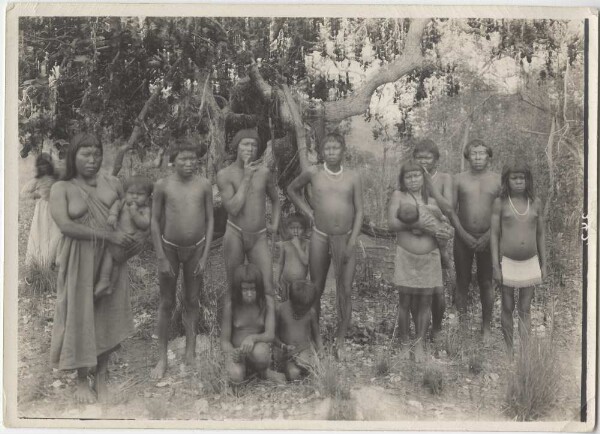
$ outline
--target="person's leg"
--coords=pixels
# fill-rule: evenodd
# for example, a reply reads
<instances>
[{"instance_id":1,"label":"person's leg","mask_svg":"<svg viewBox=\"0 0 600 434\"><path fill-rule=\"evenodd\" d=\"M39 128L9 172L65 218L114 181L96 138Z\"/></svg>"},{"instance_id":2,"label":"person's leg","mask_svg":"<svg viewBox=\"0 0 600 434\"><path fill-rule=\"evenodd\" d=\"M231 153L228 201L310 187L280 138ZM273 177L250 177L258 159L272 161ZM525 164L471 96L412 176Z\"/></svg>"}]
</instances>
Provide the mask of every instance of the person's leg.
<instances>
[{"instance_id":1,"label":"person's leg","mask_svg":"<svg viewBox=\"0 0 600 434\"><path fill-rule=\"evenodd\" d=\"M531 304L534 294L534 285L529 287L524 287L519 289L518 313L519 315L519 326L518 326L521 345L527 345L530 332L531 324L530 314Z\"/></svg>"},{"instance_id":2,"label":"person's leg","mask_svg":"<svg viewBox=\"0 0 600 434\"><path fill-rule=\"evenodd\" d=\"M78 404L90 404L96 401L96 397L90 387L88 380L88 376L89 368L78 368L77 371L77 386L75 394L75 399Z\"/></svg>"},{"instance_id":3,"label":"person's leg","mask_svg":"<svg viewBox=\"0 0 600 434\"><path fill-rule=\"evenodd\" d=\"M494 291L491 255L489 250L476 253L477 267L477 278L480 291L480 296L482 307L482 333L484 341L491 339L491 326L494 302Z\"/></svg>"},{"instance_id":4,"label":"person's leg","mask_svg":"<svg viewBox=\"0 0 600 434\"><path fill-rule=\"evenodd\" d=\"M318 318L320 319L321 297L324 291L327 275L331 260L329 252L329 243L327 239L313 230L309 247L309 267L311 280L315 284L317 291L317 299L315 302L315 306Z\"/></svg>"},{"instance_id":5,"label":"person's leg","mask_svg":"<svg viewBox=\"0 0 600 434\"><path fill-rule=\"evenodd\" d=\"M295 381L300 379L302 374L301 370L292 359L289 359L286 363L285 367L285 371L286 379L289 381Z\"/></svg>"},{"instance_id":6,"label":"person's leg","mask_svg":"<svg viewBox=\"0 0 600 434\"><path fill-rule=\"evenodd\" d=\"M257 342L254 346L248 357L248 361L251 363L252 367L259 377L265 379L267 375L267 370L269 367L271 358L270 345L264 342Z\"/></svg>"},{"instance_id":7,"label":"person's leg","mask_svg":"<svg viewBox=\"0 0 600 434\"><path fill-rule=\"evenodd\" d=\"M106 249L102 258L99 273L99 278L97 282L94 287L94 300L104 295L110 294L111 290L111 276L113 268L113 259L112 255L108 249Z\"/></svg>"},{"instance_id":8,"label":"person's leg","mask_svg":"<svg viewBox=\"0 0 600 434\"><path fill-rule=\"evenodd\" d=\"M466 320L468 293L470 283L473 258L473 252L459 237L455 237L454 244L454 257L456 277L456 283L455 302L458 310L460 322L464 324Z\"/></svg>"},{"instance_id":9,"label":"person's leg","mask_svg":"<svg viewBox=\"0 0 600 434\"><path fill-rule=\"evenodd\" d=\"M353 282L356 270L356 256L354 251L346 264L343 264L340 275L341 279L341 284L336 288L338 319L338 324L336 340L339 354L341 357L345 347L345 339L348 328L350 324L352 311L352 300L351 298Z\"/></svg>"},{"instance_id":10,"label":"person's leg","mask_svg":"<svg viewBox=\"0 0 600 434\"><path fill-rule=\"evenodd\" d=\"M234 385L238 385L244 381L246 376L246 367L244 362L236 362L229 358L225 361L225 369L227 373L229 381Z\"/></svg>"},{"instance_id":11,"label":"person's leg","mask_svg":"<svg viewBox=\"0 0 600 434\"><path fill-rule=\"evenodd\" d=\"M501 326L509 357L512 357L513 353L513 326L514 296L514 288L511 287L501 286L502 302Z\"/></svg>"},{"instance_id":12,"label":"person's leg","mask_svg":"<svg viewBox=\"0 0 600 434\"><path fill-rule=\"evenodd\" d=\"M274 301L273 278L273 273L272 256L267 241L266 232L257 239L252 247L248 252L248 260L259 268L263 277L264 289L266 294L270 295Z\"/></svg>"},{"instance_id":13,"label":"person's leg","mask_svg":"<svg viewBox=\"0 0 600 434\"><path fill-rule=\"evenodd\" d=\"M232 227L228 223L223 239L223 256L225 265L227 280L227 285L225 293L218 294L217 306L218 304L217 315L218 323L221 324L222 309L225 298L230 296L233 273L238 266L244 264L245 258L245 253L241 233L236 229Z\"/></svg>"},{"instance_id":14,"label":"person's leg","mask_svg":"<svg viewBox=\"0 0 600 434\"><path fill-rule=\"evenodd\" d=\"M411 300L411 295L407 294L400 293L399 296L398 312L397 319L398 334L401 346L401 354L403 358L407 358L409 355L408 349L409 339L409 314L410 316L409 308Z\"/></svg>"},{"instance_id":15,"label":"person's leg","mask_svg":"<svg viewBox=\"0 0 600 434\"><path fill-rule=\"evenodd\" d=\"M109 360L110 352L105 353L100 355L97 359L97 364L95 378L95 387L99 403L108 403L110 399L107 381L108 379L108 364Z\"/></svg>"},{"instance_id":16,"label":"person's leg","mask_svg":"<svg viewBox=\"0 0 600 434\"><path fill-rule=\"evenodd\" d=\"M163 273L159 273L159 282L160 298L158 312L158 347L159 355L157 364L151 371L149 376L153 379L159 379L163 377L167 368L167 354L169 331L169 326L172 313L176 303L176 292L177 280L179 272L179 260L175 251L171 248L164 246L164 252L174 274L174 276L167 272Z\"/></svg>"},{"instance_id":17,"label":"person's leg","mask_svg":"<svg viewBox=\"0 0 600 434\"><path fill-rule=\"evenodd\" d=\"M186 348L184 361L186 365L191 365L194 360L196 352L196 329L199 316L199 295L203 285L203 275L195 275L194 273L203 254L205 245L202 242L196 249L189 259L183 264L184 294L184 306L182 318L186 336Z\"/></svg>"},{"instance_id":18,"label":"person's leg","mask_svg":"<svg viewBox=\"0 0 600 434\"><path fill-rule=\"evenodd\" d=\"M429 327L431 314L431 309L432 295L419 295L417 296L412 296L417 300L418 306L417 315L415 319L416 338L415 349L415 361L420 362L424 361L425 357L424 347L425 345L426 334Z\"/></svg>"},{"instance_id":19,"label":"person's leg","mask_svg":"<svg viewBox=\"0 0 600 434\"><path fill-rule=\"evenodd\" d=\"M446 303L444 290L440 291L442 292L434 293L432 297L432 305L431 309L432 313L432 337L434 341L442 329L442 323L444 314L446 307Z\"/></svg>"}]
</instances>

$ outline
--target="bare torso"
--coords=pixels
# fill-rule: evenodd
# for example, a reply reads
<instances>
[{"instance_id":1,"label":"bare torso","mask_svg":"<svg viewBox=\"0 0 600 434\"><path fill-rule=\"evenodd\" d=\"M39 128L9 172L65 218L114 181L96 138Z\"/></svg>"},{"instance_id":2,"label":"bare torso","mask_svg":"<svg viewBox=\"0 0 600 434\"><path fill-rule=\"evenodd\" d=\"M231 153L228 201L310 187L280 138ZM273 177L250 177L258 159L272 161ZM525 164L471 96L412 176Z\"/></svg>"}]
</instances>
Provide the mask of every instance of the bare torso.
<instances>
[{"instance_id":1,"label":"bare torso","mask_svg":"<svg viewBox=\"0 0 600 434\"><path fill-rule=\"evenodd\" d=\"M494 200L498 195L500 188L500 178L498 174L491 172L487 172L479 174L473 174L470 172L463 172L458 175L456 179L457 187L458 216L463 227L467 231L473 234L481 234L485 232L490 228L491 222L492 205Z\"/></svg>"},{"instance_id":2,"label":"bare torso","mask_svg":"<svg viewBox=\"0 0 600 434\"><path fill-rule=\"evenodd\" d=\"M247 305L242 305L238 306L234 306L232 310L232 326L231 343L235 349L239 347L243 340L249 335L260 334L264 332L265 328L265 318L266 308L261 310L257 304Z\"/></svg>"},{"instance_id":3,"label":"bare torso","mask_svg":"<svg viewBox=\"0 0 600 434\"><path fill-rule=\"evenodd\" d=\"M529 211L526 216L516 215L511 206L508 198L502 200L502 208L500 222L501 226L500 247L500 251L502 255L514 260L526 260L538 254L537 243L537 222L539 214L539 201L530 202L529 207ZM527 208L527 202L523 199L519 200L513 199L513 203L521 214Z\"/></svg>"},{"instance_id":4,"label":"bare torso","mask_svg":"<svg viewBox=\"0 0 600 434\"><path fill-rule=\"evenodd\" d=\"M134 234L138 232L143 232L143 229L138 228L130 212L129 208L126 203L122 208L122 209L119 215L119 219L118 224L119 229L126 233L130 234ZM146 206L138 208L138 212L143 215L149 217L150 212L149 207Z\"/></svg>"},{"instance_id":5,"label":"bare torso","mask_svg":"<svg viewBox=\"0 0 600 434\"><path fill-rule=\"evenodd\" d=\"M298 347L302 347L310 345L312 341L311 334L311 311L307 312L302 318L296 320L293 316L293 313L290 300L280 305L278 312L277 331L276 330L277 335L281 341L288 345L292 345Z\"/></svg>"},{"instance_id":6,"label":"bare torso","mask_svg":"<svg viewBox=\"0 0 600 434\"><path fill-rule=\"evenodd\" d=\"M188 181L184 182L179 181L175 176L171 176L162 180L163 184L164 197L163 222L164 223L163 232L164 237L170 242L184 246L189 246L201 240L206 235L205 195L210 193L211 189L207 187L207 181L196 176Z\"/></svg>"},{"instance_id":7,"label":"bare torso","mask_svg":"<svg viewBox=\"0 0 600 434\"><path fill-rule=\"evenodd\" d=\"M338 178L330 178L324 171L322 166L319 166L317 171L312 177L310 182L312 187L311 205L314 211L315 224L318 230L333 235L345 234L351 230L353 226L355 214L354 195L356 172L345 168L343 174Z\"/></svg>"},{"instance_id":8,"label":"bare torso","mask_svg":"<svg viewBox=\"0 0 600 434\"><path fill-rule=\"evenodd\" d=\"M66 182L62 182L58 183L57 188L62 188L66 192L67 202L67 211L69 216L73 221L82 217L88 212L88 206L83 196L80 188L73 183L76 182L86 191L95 193L99 200L109 209L118 197L117 191L119 183L118 179L102 175L98 175L96 179L96 186L83 185L83 182L78 181Z\"/></svg>"},{"instance_id":9,"label":"bare torso","mask_svg":"<svg viewBox=\"0 0 600 434\"><path fill-rule=\"evenodd\" d=\"M228 219L233 223L240 227L245 231L254 232L260 231L266 227L266 195L270 172L265 168L261 166L252 176L243 207L237 216L229 215ZM225 179L232 184L234 192L238 191L245 171L235 163L222 170Z\"/></svg>"},{"instance_id":10,"label":"bare torso","mask_svg":"<svg viewBox=\"0 0 600 434\"><path fill-rule=\"evenodd\" d=\"M284 263L282 272L282 276L286 281L291 282L295 280L301 280L306 278L308 271L308 265L303 265L296 247L292 243L291 241L286 241L282 243L282 247L284 256ZM300 240L304 249L307 242L306 240Z\"/></svg>"}]
</instances>

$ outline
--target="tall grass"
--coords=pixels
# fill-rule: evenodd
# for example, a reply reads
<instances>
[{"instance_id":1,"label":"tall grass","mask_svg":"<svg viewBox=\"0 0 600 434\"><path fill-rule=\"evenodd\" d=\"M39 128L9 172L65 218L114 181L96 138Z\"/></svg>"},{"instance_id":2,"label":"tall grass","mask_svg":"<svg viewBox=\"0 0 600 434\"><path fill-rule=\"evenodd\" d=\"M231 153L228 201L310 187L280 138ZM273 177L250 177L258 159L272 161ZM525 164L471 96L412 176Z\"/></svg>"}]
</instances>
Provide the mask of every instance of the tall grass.
<instances>
[{"instance_id":1,"label":"tall grass","mask_svg":"<svg viewBox=\"0 0 600 434\"><path fill-rule=\"evenodd\" d=\"M53 270L50 263L36 258L32 258L25 268L25 277L26 283L32 294L39 294L45 292L55 293L57 286L57 274L55 270Z\"/></svg>"},{"instance_id":2,"label":"tall grass","mask_svg":"<svg viewBox=\"0 0 600 434\"><path fill-rule=\"evenodd\" d=\"M527 344L522 344L516 363L515 373L511 377L509 381L506 398L506 413L510 416L522 421L538 420L548 414L551 409L556 405L560 385L559 366L556 346L552 340L534 337L530 337Z\"/></svg>"}]
</instances>

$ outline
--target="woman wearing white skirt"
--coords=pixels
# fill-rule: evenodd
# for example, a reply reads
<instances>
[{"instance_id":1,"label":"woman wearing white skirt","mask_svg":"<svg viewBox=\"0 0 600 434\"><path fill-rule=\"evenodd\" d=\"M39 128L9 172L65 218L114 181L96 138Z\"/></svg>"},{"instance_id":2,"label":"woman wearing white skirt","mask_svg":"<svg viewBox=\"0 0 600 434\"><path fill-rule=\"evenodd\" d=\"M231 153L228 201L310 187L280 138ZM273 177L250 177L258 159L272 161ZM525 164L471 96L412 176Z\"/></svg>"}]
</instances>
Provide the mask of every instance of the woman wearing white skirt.
<instances>
[{"instance_id":1,"label":"woman wearing white skirt","mask_svg":"<svg viewBox=\"0 0 600 434\"><path fill-rule=\"evenodd\" d=\"M26 254L26 264L30 266L34 260L41 265L47 265L53 268L56 257L57 246L61 237L61 233L50 214L48 200L50 189L56 180L54 169L51 158L48 154L42 153L36 158L36 174L35 178L26 184L20 193L25 197L37 200L31 225Z\"/></svg>"}]
</instances>

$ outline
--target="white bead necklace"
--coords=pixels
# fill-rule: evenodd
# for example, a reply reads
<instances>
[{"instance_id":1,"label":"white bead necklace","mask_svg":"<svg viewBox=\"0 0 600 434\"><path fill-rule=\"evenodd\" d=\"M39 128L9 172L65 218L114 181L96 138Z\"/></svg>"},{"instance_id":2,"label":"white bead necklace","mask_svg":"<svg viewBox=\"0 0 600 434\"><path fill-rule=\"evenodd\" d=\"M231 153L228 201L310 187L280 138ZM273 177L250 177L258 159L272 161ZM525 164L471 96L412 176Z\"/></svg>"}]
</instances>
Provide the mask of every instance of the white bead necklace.
<instances>
[{"instance_id":1,"label":"white bead necklace","mask_svg":"<svg viewBox=\"0 0 600 434\"><path fill-rule=\"evenodd\" d=\"M509 194L508 196L510 205L518 220L525 220L523 219L519 219L519 216L523 217L528 215L530 206L530 202L528 197L527 199L527 206L525 212L523 213L518 212Z\"/></svg>"},{"instance_id":2,"label":"white bead necklace","mask_svg":"<svg viewBox=\"0 0 600 434\"><path fill-rule=\"evenodd\" d=\"M332 180L336 181L340 180L343 174L343 167L341 164L339 171L335 172L331 171L327 166L327 162L324 162L323 165L325 172L326 176Z\"/></svg>"}]
</instances>

